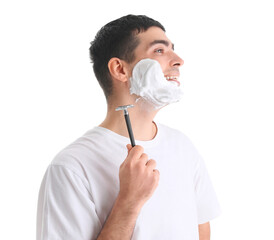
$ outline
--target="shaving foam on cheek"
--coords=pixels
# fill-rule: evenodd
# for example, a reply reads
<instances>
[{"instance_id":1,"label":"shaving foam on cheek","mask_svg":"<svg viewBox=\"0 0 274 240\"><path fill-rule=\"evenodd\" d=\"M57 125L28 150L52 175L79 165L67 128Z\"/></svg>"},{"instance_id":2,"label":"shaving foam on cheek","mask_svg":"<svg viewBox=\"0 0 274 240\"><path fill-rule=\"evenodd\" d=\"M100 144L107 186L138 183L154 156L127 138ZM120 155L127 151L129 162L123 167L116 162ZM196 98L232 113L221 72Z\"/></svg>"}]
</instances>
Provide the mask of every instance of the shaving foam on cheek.
<instances>
[{"instance_id":1,"label":"shaving foam on cheek","mask_svg":"<svg viewBox=\"0 0 274 240\"><path fill-rule=\"evenodd\" d=\"M141 98L152 105L154 109L158 109L171 103L178 102L182 97L183 93L180 87L175 83L171 81L167 81L164 75L160 65L157 60L147 59L143 59L137 63L133 69L132 76L130 79L130 94L135 94L140 97L137 101Z\"/></svg>"}]
</instances>

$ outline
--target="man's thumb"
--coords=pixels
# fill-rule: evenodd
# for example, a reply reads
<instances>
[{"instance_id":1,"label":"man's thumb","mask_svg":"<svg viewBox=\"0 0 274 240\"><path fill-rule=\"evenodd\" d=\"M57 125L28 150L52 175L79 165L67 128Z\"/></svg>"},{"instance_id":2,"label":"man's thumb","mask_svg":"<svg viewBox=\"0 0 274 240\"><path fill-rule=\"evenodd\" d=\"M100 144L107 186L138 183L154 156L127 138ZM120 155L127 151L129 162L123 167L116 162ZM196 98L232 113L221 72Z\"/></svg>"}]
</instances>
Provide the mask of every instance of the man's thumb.
<instances>
[{"instance_id":1,"label":"man's thumb","mask_svg":"<svg viewBox=\"0 0 274 240\"><path fill-rule=\"evenodd\" d=\"M133 148L131 144L127 144L126 146L128 151L128 154L132 148Z\"/></svg>"}]
</instances>

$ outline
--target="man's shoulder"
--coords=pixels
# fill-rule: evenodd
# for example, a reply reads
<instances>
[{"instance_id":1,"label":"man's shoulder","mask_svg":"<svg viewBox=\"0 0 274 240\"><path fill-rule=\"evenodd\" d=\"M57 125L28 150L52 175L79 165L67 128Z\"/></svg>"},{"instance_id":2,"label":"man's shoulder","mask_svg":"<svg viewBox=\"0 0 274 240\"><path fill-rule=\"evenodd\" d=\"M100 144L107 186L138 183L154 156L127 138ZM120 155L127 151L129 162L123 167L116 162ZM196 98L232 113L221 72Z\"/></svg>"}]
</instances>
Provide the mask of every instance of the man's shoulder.
<instances>
[{"instance_id":1,"label":"man's shoulder","mask_svg":"<svg viewBox=\"0 0 274 240\"><path fill-rule=\"evenodd\" d=\"M100 134L96 129L97 128L92 128L94 129L89 130L80 137L78 138L58 152L54 158L53 157L52 164L55 165L60 165L71 168L77 168L83 164L92 154L97 147L98 143L98 138Z\"/></svg>"}]
</instances>

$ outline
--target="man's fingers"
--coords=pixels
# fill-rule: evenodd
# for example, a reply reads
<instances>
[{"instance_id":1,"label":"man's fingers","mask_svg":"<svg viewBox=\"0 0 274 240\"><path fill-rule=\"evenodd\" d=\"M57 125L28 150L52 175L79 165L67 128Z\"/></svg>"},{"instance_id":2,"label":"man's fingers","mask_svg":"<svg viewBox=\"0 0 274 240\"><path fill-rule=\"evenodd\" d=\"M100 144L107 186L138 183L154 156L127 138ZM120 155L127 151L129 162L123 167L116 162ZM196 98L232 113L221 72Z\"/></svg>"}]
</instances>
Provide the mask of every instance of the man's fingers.
<instances>
[{"instance_id":1,"label":"man's fingers","mask_svg":"<svg viewBox=\"0 0 274 240\"><path fill-rule=\"evenodd\" d=\"M139 166L145 166L154 171L154 170L156 167L156 161L152 159L148 160L148 156L144 151L143 147L139 145L137 145L134 147L133 147L129 144L127 144L128 154L126 161L129 162L131 162L135 164L142 164Z\"/></svg>"},{"instance_id":2,"label":"man's fingers","mask_svg":"<svg viewBox=\"0 0 274 240\"><path fill-rule=\"evenodd\" d=\"M147 161L146 165L148 168L155 169L157 164L155 160L151 159L148 161Z\"/></svg>"},{"instance_id":3,"label":"man's fingers","mask_svg":"<svg viewBox=\"0 0 274 240\"><path fill-rule=\"evenodd\" d=\"M160 174L159 170L155 169L153 169L154 177L157 179L155 180L159 182Z\"/></svg>"},{"instance_id":4,"label":"man's fingers","mask_svg":"<svg viewBox=\"0 0 274 240\"><path fill-rule=\"evenodd\" d=\"M139 161L140 161L145 165L148 161L148 155L146 153L142 153L142 155L140 157Z\"/></svg>"},{"instance_id":5,"label":"man's fingers","mask_svg":"<svg viewBox=\"0 0 274 240\"><path fill-rule=\"evenodd\" d=\"M132 146L128 144L127 146L128 150L128 154L127 158L128 160L132 160L139 159L143 153L144 151L143 147L139 145L137 145L133 147Z\"/></svg>"}]
</instances>

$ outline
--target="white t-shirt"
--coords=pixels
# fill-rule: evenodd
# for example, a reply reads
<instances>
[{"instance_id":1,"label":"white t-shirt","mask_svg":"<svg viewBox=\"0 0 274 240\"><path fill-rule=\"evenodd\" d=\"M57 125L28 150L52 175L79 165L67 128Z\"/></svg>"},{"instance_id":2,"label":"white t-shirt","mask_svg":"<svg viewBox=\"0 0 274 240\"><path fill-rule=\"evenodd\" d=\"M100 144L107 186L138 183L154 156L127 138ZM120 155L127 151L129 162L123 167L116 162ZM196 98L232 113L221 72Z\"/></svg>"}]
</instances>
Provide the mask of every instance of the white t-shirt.
<instances>
[{"instance_id":1,"label":"white t-shirt","mask_svg":"<svg viewBox=\"0 0 274 240\"><path fill-rule=\"evenodd\" d=\"M52 162L46 172L40 189L38 205L37 224L37 240L92 240L97 238L111 210L119 191L119 168L127 155L126 144L130 143L129 139L102 127L95 127L59 153ZM198 225L209 221L220 214L220 208L203 160L189 139L181 132L157 123L158 133L152 141L136 141L137 145L143 146L146 154L157 162L157 168L160 172L159 184L153 195L144 205L137 219L132 239L137 240L199 240Z\"/></svg>"}]
</instances>

